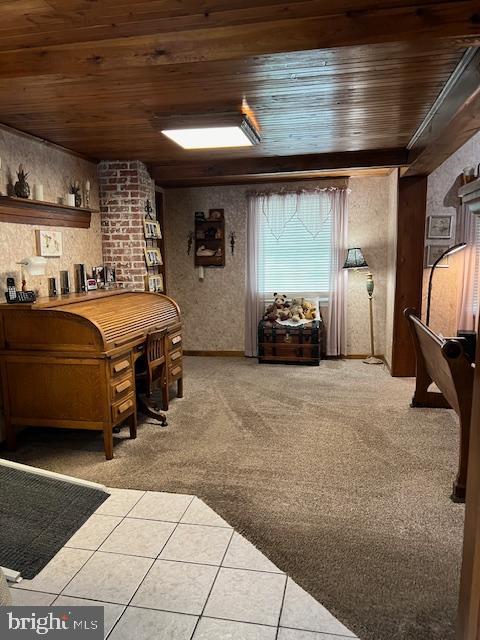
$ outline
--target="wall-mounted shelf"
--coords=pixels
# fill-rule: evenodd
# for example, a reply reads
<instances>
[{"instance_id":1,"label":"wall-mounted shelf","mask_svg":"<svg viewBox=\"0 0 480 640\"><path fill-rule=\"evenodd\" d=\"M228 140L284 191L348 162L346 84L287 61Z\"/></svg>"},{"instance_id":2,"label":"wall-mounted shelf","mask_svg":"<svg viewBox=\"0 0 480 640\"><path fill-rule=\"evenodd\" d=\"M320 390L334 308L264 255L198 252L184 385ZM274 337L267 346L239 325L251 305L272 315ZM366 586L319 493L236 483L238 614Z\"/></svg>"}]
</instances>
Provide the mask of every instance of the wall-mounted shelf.
<instances>
[{"instance_id":1,"label":"wall-mounted shelf","mask_svg":"<svg viewBox=\"0 0 480 640\"><path fill-rule=\"evenodd\" d=\"M91 215L94 210L80 207L73 207L61 204L33 200L0 195L0 221L25 224L68 227L85 228L90 228Z\"/></svg>"},{"instance_id":2,"label":"wall-mounted shelf","mask_svg":"<svg viewBox=\"0 0 480 640\"><path fill-rule=\"evenodd\" d=\"M196 267L225 267L225 221L223 217L221 219L215 220L208 219L204 220L200 219L195 219L195 252L194 263ZM208 251L213 251L218 252L218 255L205 256L197 255L197 251L203 246Z\"/></svg>"}]
</instances>

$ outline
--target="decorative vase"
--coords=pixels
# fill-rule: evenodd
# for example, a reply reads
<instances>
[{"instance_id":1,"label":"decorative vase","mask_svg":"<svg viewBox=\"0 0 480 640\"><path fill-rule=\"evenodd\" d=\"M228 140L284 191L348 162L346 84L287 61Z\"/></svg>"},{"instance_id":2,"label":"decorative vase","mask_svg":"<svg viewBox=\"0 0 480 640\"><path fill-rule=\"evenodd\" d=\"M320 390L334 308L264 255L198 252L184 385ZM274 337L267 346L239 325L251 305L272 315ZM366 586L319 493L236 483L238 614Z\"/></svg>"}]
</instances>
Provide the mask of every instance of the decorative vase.
<instances>
[{"instance_id":1,"label":"decorative vase","mask_svg":"<svg viewBox=\"0 0 480 640\"><path fill-rule=\"evenodd\" d=\"M30 195L30 187L27 181L28 173L25 172L22 165L20 165L17 174L18 179L14 186L14 192L17 197L27 199Z\"/></svg>"},{"instance_id":2,"label":"decorative vase","mask_svg":"<svg viewBox=\"0 0 480 640\"><path fill-rule=\"evenodd\" d=\"M75 206L77 207L81 207L82 203L82 198L80 193L79 192L75 192Z\"/></svg>"}]
</instances>

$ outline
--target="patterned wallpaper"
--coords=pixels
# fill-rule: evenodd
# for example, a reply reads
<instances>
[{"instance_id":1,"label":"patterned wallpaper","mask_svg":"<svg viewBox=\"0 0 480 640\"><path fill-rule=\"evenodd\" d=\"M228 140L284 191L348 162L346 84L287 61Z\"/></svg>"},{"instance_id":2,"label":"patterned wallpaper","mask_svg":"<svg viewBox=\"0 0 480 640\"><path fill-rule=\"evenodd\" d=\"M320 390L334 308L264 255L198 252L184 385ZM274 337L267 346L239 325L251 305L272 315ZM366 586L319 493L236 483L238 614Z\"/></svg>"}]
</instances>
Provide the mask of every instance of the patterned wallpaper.
<instances>
[{"instance_id":1,"label":"patterned wallpaper","mask_svg":"<svg viewBox=\"0 0 480 640\"><path fill-rule=\"evenodd\" d=\"M70 177L77 180L83 185L87 179L91 184L90 202L92 207L98 208L98 185L96 173L96 165L34 139L0 128L0 194L7 194L8 184L16 180L16 172L20 162L29 173L28 181L33 195L35 195L35 184L43 184L45 201L58 202L65 197ZM41 277L32 277L27 280L27 285L43 295L48 295L48 277L56 276L58 282L59 270L69 269L70 278L73 283L73 263L84 263L89 268L102 263L102 258L99 214L93 214L90 229L58 228L62 233L63 247L63 256L59 258L48 258L46 275ZM35 230L39 228L47 229L48 227L0 222L0 295L3 299L6 277L11 275L16 278L17 288L21 281L19 268L15 263L26 257L37 254L36 247Z\"/></svg>"},{"instance_id":2,"label":"patterned wallpaper","mask_svg":"<svg viewBox=\"0 0 480 640\"><path fill-rule=\"evenodd\" d=\"M245 265L247 193L259 186L241 185L167 190L165 224L168 294L177 300L181 308L186 326L184 347L188 350L207 350L244 351ZM376 351L381 354L385 351L386 268L387 258L387 214L391 190L397 186L391 177L350 178L349 213L349 246L361 246L374 274L376 287L374 300L375 308ZM194 211L218 207L225 208L227 242L230 231L236 232L235 256L231 255L227 244L226 268L205 269L205 281L199 281L193 255L187 256L187 235L193 229ZM365 274L350 272L348 294L348 354L365 354L369 352L368 301L365 285ZM311 186L319 183L306 181L295 186ZM329 184L344 185L344 180L331 180ZM266 189L274 185L262 185Z\"/></svg>"},{"instance_id":3,"label":"patterned wallpaper","mask_svg":"<svg viewBox=\"0 0 480 640\"><path fill-rule=\"evenodd\" d=\"M460 176L465 167L476 166L480 161L480 133L472 138L450 157L428 177L427 200L427 223L429 215L453 215L453 229L455 225L457 210L460 204L457 194L458 189L461 185ZM436 268L432 288L431 317L430 325L434 331L447 336L456 335L456 319L458 280L460 276L459 267L463 259L461 253L448 257L449 268ZM425 315L427 289L430 269L424 269L422 310ZM451 240L441 241L436 240L431 242L445 244L445 249L457 240L453 234Z\"/></svg>"}]
</instances>

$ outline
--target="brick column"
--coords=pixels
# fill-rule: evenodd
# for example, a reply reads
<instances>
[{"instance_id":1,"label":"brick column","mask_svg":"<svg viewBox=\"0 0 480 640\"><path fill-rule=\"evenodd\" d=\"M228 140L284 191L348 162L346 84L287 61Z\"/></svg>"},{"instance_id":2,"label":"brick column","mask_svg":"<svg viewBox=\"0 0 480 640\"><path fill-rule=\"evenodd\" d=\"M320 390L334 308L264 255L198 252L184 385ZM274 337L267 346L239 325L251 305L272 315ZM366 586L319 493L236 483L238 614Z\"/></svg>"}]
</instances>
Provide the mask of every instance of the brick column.
<instances>
[{"instance_id":1,"label":"brick column","mask_svg":"<svg viewBox=\"0 0 480 640\"><path fill-rule=\"evenodd\" d=\"M103 257L104 264L116 267L117 282L123 283L125 287L144 290L144 277L147 272L144 255L145 244L143 223L145 214L145 205L147 198L150 202L155 216L155 199L154 184L145 165L139 161L101 161L98 166Z\"/></svg>"}]
</instances>

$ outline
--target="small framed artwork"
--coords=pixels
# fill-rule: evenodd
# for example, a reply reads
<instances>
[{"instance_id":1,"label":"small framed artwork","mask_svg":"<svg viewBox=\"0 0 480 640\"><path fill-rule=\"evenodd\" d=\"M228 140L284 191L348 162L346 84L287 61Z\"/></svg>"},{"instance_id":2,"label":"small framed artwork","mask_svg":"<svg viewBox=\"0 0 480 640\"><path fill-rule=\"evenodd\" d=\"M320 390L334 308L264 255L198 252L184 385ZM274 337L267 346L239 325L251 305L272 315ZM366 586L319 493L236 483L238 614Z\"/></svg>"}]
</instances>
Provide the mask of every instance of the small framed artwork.
<instances>
[{"instance_id":1,"label":"small framed artwork","mask_svg":"<svg viewBox=\"0 0 480 640\"><path fill-rule=\"evenodd\" d=\"M164 291L163 274L156 274L154 275L149 275L145 276L146 290L150 292L157 292L161 293Z\"/></svg>"},{"instance_id":2,"label":"small framed artwork","mask_svg":"<svg viewBox=\"0 0 480 640\"><path fill-rule=\"evenodd\" d=\"M62 235L61 231L45 230L37 230L36 232L37 248L38 254L43 257L58 257L62 256L63 250Z\"/></svg>"},{"instance_id":3,"label":"small framed artwork","mask_svg":"<svg viewBox=\"0 0 480 640\"><path fill-rule=\"evenodd\" d=\"M444 216L429 216L428 221L427 239L451 239L452 235L452 225L453 215L446 215Z\"/></svg>"},{"instance_id":4,"label":"small framed artwork","mask_svg":"<svg viewBox=\"0 0 480 640\"><path fill-rule=\"evenodd\" d=\"M160 225L158 221L154 220L150 220L144 219L144 234L146 239L162 239L162 235Z\"/></svg>"},{"instance_id":5,"label":"small framed artwork","mask_svg":"<svg viewBox=\"0 0 480 640\"><path fill-rule=\"evenodd\" d=\"M163 262L160 250L159 248L154 248L148 247L144 249L146 263L148 267L159 266L163 265Z\"/></svg>"},{"instance_id":6,"label":"small framed artwork","mask_svg":"<svg viewBox=\"0 0 480 640\"><path fill-rule=\"evenodd\" d=\"M116 281L116 272L115 267L107 266L108 265L104 266L104 282L106 286L113 285Z\"/></svg>"},{"instance_id":7,"label":"small framed artwork","mask_svg":"<svg viewBox=\"0 0 480 640\"><path fill-rule=\"evenodd\" d=\"M426 248L426 267L432 267L436 260L448 249L448 245L428 245ZM448 267L448 255L442 262L437 265L437 268L444 268Z\"/></svg>"},{"instance_id":8,"label":"small framed artwork","mask_svg":"<svg viewBox=\"0 0 480 640\"><path fill-rule=\"evenodd\" d=\"M101 284L105 284L105 270L104 266L96 266L98 267L93 267L92 272L93 277L99 285Z\"/></svg>"},{"instance_id":9,"label":"small framed artwork","mask_svg":"<svg viewBox=\"0 0 480 640\"><path fill-rule=\"evenodd\" d=\"M208 220L210 221L214 221L223 220L224 218L224 209L209 209L209 213Z\"/></svg>"}]
</instances>

